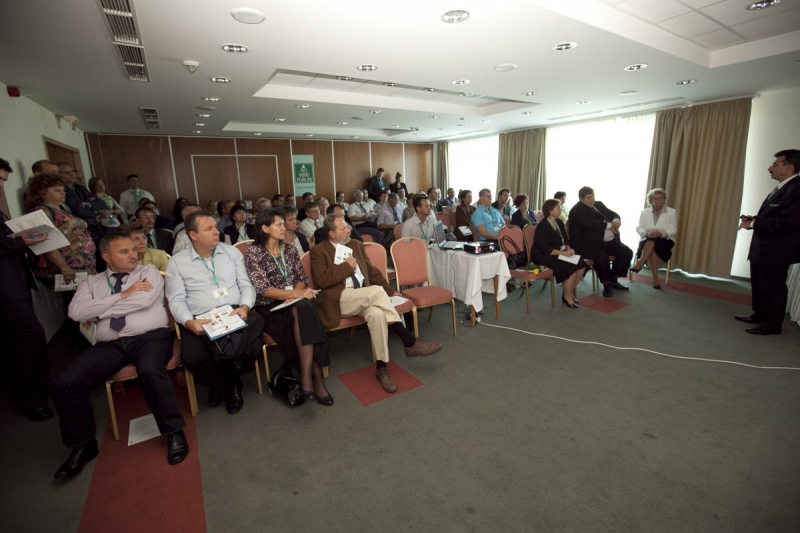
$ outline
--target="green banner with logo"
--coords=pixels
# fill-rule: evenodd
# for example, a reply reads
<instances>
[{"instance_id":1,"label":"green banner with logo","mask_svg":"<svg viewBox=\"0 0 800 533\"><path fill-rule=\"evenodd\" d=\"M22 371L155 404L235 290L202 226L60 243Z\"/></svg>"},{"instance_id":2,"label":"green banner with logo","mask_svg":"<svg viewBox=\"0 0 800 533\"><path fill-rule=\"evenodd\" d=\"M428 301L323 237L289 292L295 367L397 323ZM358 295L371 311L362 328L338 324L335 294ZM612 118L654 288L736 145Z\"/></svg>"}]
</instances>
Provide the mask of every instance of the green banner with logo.
<instances>
[{"instance_id":1,"label":"green banner with logo","mask_svg":"<svg viewBox=\"0 0 800 533\"><path fill-rule=\"evenodd\" d=\"M292 158L294 178L294 195L299 198L305 193L310 192L316 194L314 168L313 159L313 155L293 155Z\"/></svg>"}]
</instances>

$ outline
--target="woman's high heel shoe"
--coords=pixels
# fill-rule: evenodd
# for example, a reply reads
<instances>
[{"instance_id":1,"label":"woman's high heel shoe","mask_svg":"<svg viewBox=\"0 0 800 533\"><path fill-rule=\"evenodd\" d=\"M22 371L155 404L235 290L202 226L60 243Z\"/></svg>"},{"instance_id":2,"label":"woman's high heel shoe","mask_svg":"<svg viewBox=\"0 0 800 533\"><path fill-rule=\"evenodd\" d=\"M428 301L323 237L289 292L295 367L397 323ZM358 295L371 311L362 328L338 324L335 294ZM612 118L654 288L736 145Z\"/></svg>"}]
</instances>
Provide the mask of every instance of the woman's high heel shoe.
<instances>
[{"instance_id":1,"label":"woman's high heel shoe","mask_svg":"<svg viewBox=\"0 0 800 533\"><path fill-rule=\"evenodd\" d=\"M631 267L630 270L631 271L638 274L642 269L643 268L639 268Z\"/></svg>"},{"instance_id":2,"label":"woman's high heel shoe","mask_svg":"<svg viewBox=\"0 0 800 533\"><path fill-rule=\"evenodd\" d=\"M562 303L568 307L570 308L577 309L578 307L579 306L575 303L568 303L564 296L562 294Z\"/></svg>"},{"instance_id":3,"label":"woman's high heel shoe","mask_svg":"<svg viewBox=\"0 0 800 533\"><path fill-rule=\"evenodd\" d=\"M315 392L301 389L301 395L307 400L318 400L318 398Z\"/></svg>"}]
</instances>

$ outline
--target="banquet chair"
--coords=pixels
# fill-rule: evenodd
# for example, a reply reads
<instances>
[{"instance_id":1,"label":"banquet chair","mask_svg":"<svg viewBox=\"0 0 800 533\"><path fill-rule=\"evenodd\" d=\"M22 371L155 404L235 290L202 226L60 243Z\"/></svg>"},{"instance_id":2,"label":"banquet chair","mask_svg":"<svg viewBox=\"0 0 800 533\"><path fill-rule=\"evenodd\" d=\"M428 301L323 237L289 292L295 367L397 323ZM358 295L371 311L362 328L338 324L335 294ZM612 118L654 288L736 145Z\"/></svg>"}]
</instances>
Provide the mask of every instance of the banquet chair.
<instances>
[{"instance_id":1,"label":"banquet chair","mask_svg":"<svg viewBox=\"0 0 800 533\"><path fill-rule=\"evenodd\" d=\"M358 234L362 237L363 242L374 242L374 240L373 236L366 232L362 234Z\"/></svg>"},{"instance_id":2,"label":"banquet chair","mask_svg":"<svg viewBox=\"0 0 800 533\"><path fill-rule=\"evenodd\" d=\"M264 363L266 379L268 382L271 377L268 360L268 347L277 346L277 344L271 336L266 333L262 332L262 354ZM272 391L267 384L267 394L272 396Z\"/></svg>"},{"instance_id":3,"label":"banquet chair","mask_svg":"<svg viewBox=\"0 0 800 533\"><path fill-rule=\"evenodd\" d=\"M252 240L246 240L237 242L234 246L235 248L241 252L243 256L244 256L247 251L252 244L253 244L254 240L250 239Z\"/></svg>"},{"instance_id":4,"label":"banquet chair","mask_svg":"<svg viewBox=\"0 0 800 533\"><path fill-rule=\"evenodd\" d=\"M528 263L530 263L529 252L530 248L526 246L523 236L523 232L518 226L505 226L499 231L498 236L500 247L506 258L515 253L524 252ZM543 290L550 281L551 289L551 307L555 307L555 289L552 268L535 274L531 271L519 269L510 269L511 276L522 280L524 284L526 301L526 313L530 313L529 292L529 285L534 282L539 280L543 280Z\"/></svg>"},{"instance_id":5,"label":"banquet chair","mask_svg":"<svg viewBox=\"0 0 800 533\"><path fill-rule=\"evenodd\" d=\"M535 236L535 232L538 221L537 224L528 224L523 227L523 240L528 260L531 264L531 251ZM546 278L542 286L541 291L544 291L549 283L554 283L554 278ZM541 211L537 211L538 212L541 216ZM555 291L554 287L550 290Z\"/></svg>"},{"instance_id":6,"label":"banquet chair","mask_svg":"<svg viewBox=\"0 0 800 533\"><path fill-rule=\"evenodd\" d=\"M668 283L670 272L671 259L666 262L666 272L664 284L665 286L669 284ZM639 258L638 251L634 253L633 263L634 265L638 262ZM629 269L629 280L633 281L633 272Z\"/></svg>"},{"instance_id":7,"label":"banquet chair","mask_svg":"<svg viewBox=\"0 0 800 533\"><path fill-rule=\"evenodd\" d=\"M394 233L395 240L399 240L401 238L402 230L402 224L397 224L399 225L395 226L393 231Z\"/></svg>"},{"instance_id":8,"label":"banquet chair","mask_svg":"<svg viewBox=\"0 0 800 533\"><path fill-rule=\"evenodd\" d=\"M387 256L386 249L382 246L376 243L365 243L364 247L367 257L372 265L379 269L386 280L396 279L396 272L388 272ZM410 300L394 308L400 315L411 311L415 325L417 321L417 309Z\"/></svg>"},{"instance_id":9,"label":"banquet chair","mask_svg":"<svg viewBox=\"0 0 800 533\"><path fill-rule=\"evenodd\" d=\"M407 237L399 240L392 244L391 253L397 276L398 289L402 291L403 296L411 301L417 309L425 307L429 308L428 322L432 317L433 306L450 303L452 310L452 314L454 337L457 337L455 302L452 292L444 288L430 285L430 278L428 262L428 252L426 244L421 238ZM418 320L415 320L414 328L415 336L419 338Z\"/></svg>"},{"instance_id":10,"label":"banquet chair","mask_svg":"<svg viewBox=\"0 0 800 533\"><path fill-rule=\"evenodd\" d=\"M448 229L452 229L452 225L451 222L452 218L450 212L443 212L441 213L437 213L436 216L437 221L441 221L443 223L444 227Z\"/></svg>"}]
</instances>

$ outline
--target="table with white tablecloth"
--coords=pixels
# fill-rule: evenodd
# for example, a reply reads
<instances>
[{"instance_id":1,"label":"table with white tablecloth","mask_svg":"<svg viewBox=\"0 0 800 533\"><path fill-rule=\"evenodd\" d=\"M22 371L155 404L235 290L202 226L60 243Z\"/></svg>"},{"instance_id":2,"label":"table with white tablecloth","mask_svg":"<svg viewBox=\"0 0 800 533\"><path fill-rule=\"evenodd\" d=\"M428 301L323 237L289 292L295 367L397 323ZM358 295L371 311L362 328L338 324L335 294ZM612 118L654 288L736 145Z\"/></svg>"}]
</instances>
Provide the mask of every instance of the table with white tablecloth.
<instances>
[{"instance_id":1,"label":"table with white tablecloth","mask_svg":"<svg viewBox=\"0 0 800 533\"><path fill-rule=\"evenodd\" d=\"M461 251L444 251L435 246L429 248L429 260L431 284L448 289L453 292L456 298L471 307L473 316L475 312L483 310L483 299L482 292L495 293L496 316L500 317L499 302L507 297L506 284L511 278L506 259L502 252L497 252L481 255L474 255Z\"/></svg>"},{"instance_id":2,"label":"table with white tablecloth","mask_svg":"<svg viewBox=\"0 0 800 533\"><path fill-rule=\"evenodd\" d=\"M790 319L794 322L800 323L800 264L795 264L790 266L787 282L788 288L788 295L787 308L786 312L790 314Z\"/></svg>"}]
</instances>

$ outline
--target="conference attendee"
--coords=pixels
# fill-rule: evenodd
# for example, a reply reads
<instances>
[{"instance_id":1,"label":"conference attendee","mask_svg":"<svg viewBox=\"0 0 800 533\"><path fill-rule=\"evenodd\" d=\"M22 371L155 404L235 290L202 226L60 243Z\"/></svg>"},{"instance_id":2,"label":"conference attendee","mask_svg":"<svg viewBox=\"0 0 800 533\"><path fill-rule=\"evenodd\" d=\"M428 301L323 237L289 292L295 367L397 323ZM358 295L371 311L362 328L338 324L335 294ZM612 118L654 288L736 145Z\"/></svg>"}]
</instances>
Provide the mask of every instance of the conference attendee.
<instances>
[{"instance_id":1,"label":"conference attendee","mask_svg":"<svg viewBox=\"0 0 800 533\"><path fill-rule=\"evenodd\" d=\"M527 195L523 194L519 194L514 199L514 203L516 210L511 217L511 223L521 228L529 224L536 224L535 214L529 207L529 199Z\"/></svg>"},{"instance_id":2,"label":"conference attendee","mask_svg":"<svg viewBox=\"0 0 800 533\"><path fill-rule=\"evenodd\" d=\"M381 210L378 214L376 222L378 229L384 232L387 244L394 242L394 228L402 223L403 219L403 209L399 203L399 198L397 193L390 193L385 206Z\"/></svg>"},{"instance_id":3,"label":"conference attendee","mask_svg":"<svg viewBox=\"0 0 800 533\"><path fill-rule=\"evenodd\" d=\"M447 196L443 200L443 204L448 207L456 207L458 204L458 199L456 198L455 191L452 187L447 189Z\"/></svg>"},{"instance_id":4,"label":"conference attendee","mask_svg":"<svg viewBox=\"0 0 800 533\"><path fill-rule=\"evenodd\" d=\"M213 213L215 221L217 222L221 219L220 218L218 214L218 206L219 202L215 200L209 200L206 205L206 210L209 212Z\"/></svg>"},{"instance_id":5,"label":"conference attendee","mask_svg":"<svg viewBox=\"0 0 800 533\"><path fill-rule=\"evenodd\" d=\"M169 218L165 217L161 215L159 209L154 201L147 199L142 199L140 203L140 207L149 208L155 214L155 218L154 227L157 229L163 229L173 231L173 226Z\"/></svg>"},{"instance_id":6,"label":"conference attendee","mask_svg":"<svg viewBox=\"0 0 800 533\"><path fill-rule=\"evenodd\" d=\"M509 189L503 188L498 191L497 201L493 202L491 205L503 215L511 217L511 209L508 203L510 195Z\"/></svg>"},{"instance_id":7,"label":"conference attendee","mask_svg":"<svg viewBox=\"0 0 800 533\"><path fill-rule=\"evenodd\" d=\"M376 212L377 202L370 197L369 197L368 193L366 189L362 190L363 196L363 200L364 204L370 212Z\"/></svg>"},{"instance_id":8,"label":"conference attendee","mask_svg":"<svg viewBox=\"0 0 800 533\"><path fill-rule=\"evenodd\" d=\"M636 230L640 237L640 241L637 253L639 259L630 270L637 273L642 269L645 263L649 265L652 272L652 286L656 289L661 289L658 269L660 260L666 263L671 259L674 242L674 238L677 233L678 224L676 210L666 206L666 192L660 188L655 188L648 193L647 198L649 207L641 212Z\"/></svg>"},{"instance_id":9,"label":"conference attendee","mask_svg":"<svg viewBox=\"0 0 800 533\"><path fill-rule=\"evenodd\" d=\"M191 247L191 241L186 232L184 223L181 223L175 230L173 237L173 242L172 255L176 254L190 247ZM202 210L198 204L191 204L182 210L182 217L184 221L190 213Z\"/></svg>"},{"instance_id":10,"label":"conference attendee","mask_svg":"<svg viewBox=\"0 0 800 533\"><path fill-rule=\"evenodd\" d=\"M292 207L297 208L296 201L296 197L292 194L286 194L284 198L284 206L288 206Z\"/></svg>"},{"instance_id":11,"label":"conference attendee","mask_svg":"<svg viewBox=\"0 0 800 533\"><path fill-rule=\"evenodd\" d=\"M64 181L65 185L65 204L69 209L71 214L80 218L85 221L94 240L98 242L104 233L99 221L99 217L105 212L107 212L105 203L100 199L96 197L85 187L77 183L77 174L73 168L68 164L64 163L58 163L59 173Z\"/></svg>"},{"instance_id":12,"label":"conference attendee","mask_svg":"<svg viewBox=\"0 0 800 533\"><path fill-rule=\"evenodd\" d=\"M472 204L472 191L464 189L459 191L458 198L458 204L454 211L454 233L458 240L464 242L469 242L473 241L472 235L464 235L461 228L470 228L472 216L476 209Z\"/></svg>"},{"instance_id":13,"label":"conference attendee","mask_svg":"<svg viewBox=\"0 0 800 533\"><path fill-rule=\"evenodd\" d=\"M172 235L167 231L159 228L155 228L155 222L156 214L150 207L140 207L135 213L135 219L141 225L149 248L153 248L165 251L170 254L172 253Z\"/></svg>"},{"instance_id":14,"label":"conference attendee","mask_svg":"<svg viewBox=\"0 0 800 533\"><path fill-rule=\"evenodd\" d=\"M443 212L444 205L441 201L439 197L439 189L432 187L427 190L427 195L430 201L431 208L435 213L439 213Z\"/></svg>"},{"instance_id":15,"label":"conference attendee","mask_svg":"<svg viewBox=\"0 0 800 533\"><path fill-rule=\"evenodd\" d=\"M415 215L403 223L401 230L401 237L416 237L421 239L427 243L431 242L435 239L434 230L436 219L432 212L432 208L430 200L425 195L417 194L415 197L412 205L415 211Z\"/></svg>"},{"instance_id":16,"label":"conference attendee","mask_svg":"<svg viewBox=\"0 0 800 533\"><path fill-rule=\"evenodd\" d=\"M347 211L349 207L349 205L345 200L345 196L343 191L336 191L335 203L341 205L344 210Z\"/></svg>"},{"instance_id":17,"label":"conference attendee","mask_svg":"<svg viewBox=\"0 0 800 533\"><path fill-rule=\"evenodd\" d=\"M490 189L482 189L479 193L479 200L476 208L471 217L471 222L480 241L496 241L499 231L505 224L502 214L495 208L491 204L492 195Z\"/></svg>"},{"instance_id":18,"label":"conference attendee","mask_svg":"<svg viewBox=\"0 0 800 533\"><path fill-rule=\"evenodd\" d=\"M385 190L380 193L379 201L376 204L374 208L376 214L378 214L387 206L388 197L390 193L388 189Z\"/></svg>"},{"instance_id":19,"label":"conference attendee","mask_svg":"<svg viewBox=\"0 0 800 533\"><path fill-rule=\"evenodd\" d=\"M154 201L155 200L152 194L145 190L140 188L140 178L135 174L130 174L127 178L127 182L129 189L124 191L121 193L119 202L129 219L134 217L136 211L140 206L140 202L143 197Z\"/></svg>"},{"instance_id":20,"label":"conference attendee","mask_svg":"<svg viewBox=\"0 0 800 533\"><path fill-rule=\"evenodd\" d=\"M396 194L398 195L398 199L399 203L402 207L404 210L407 206L407 200L406 193L405 189L400 188Z\"/></svg>"},{"instance_id":21,"label":"conference attendee","mask_svg":"<svg viewBox=\"0 0 800 533\"><path fill-rule=\"evenodd\" d=\"M568 220L569 216L569 212L566 205L566 200L567 194L563 191L559 191L555 193L554 198L555 199L560 201L562 205L562 210L560 218L566 224Z\"/></svg>"},{"instance_id":22,"label":"conference attendee","mask_svg":"<svg viewBox=\"0 0 800 533\"><path fill-rule=\"evenodd\" d=\"M262 197L256 200L256 213L257 213L262 210L267 209L271 207L271 203L270 200L265 197Z\"/></svg>"},{"instance_id":23,"label":"conference attendee","mask_svg":"<svg viewBox=\"0 0 800 533\"><path fill-rule=\"evenodd\" d=\"M132 240L134 244L137 255L138 264L143 265L153 265L161 272L165 273L169 262L169 257L164 251L150 248L147 247L147 242L142 227L137 223L121 226L118 231Z\"/></svg>"},{"instance_id":24,"label":"conference attendee","mask_svg":"<svg viewBox=\"0 0 800 533\"><path fill-rule=\"evenodd\" d=\"M405 206L403 213L403 220L404 222L410 218L414 217L415 213L413 205L413 201L417 193L410 193Z\"/></svg>"},{"instance_id":25,"label":"conference attendee","mask_svg":"<svg viewBox=\"0 0 800 533\"><path fill-rule=\"evenodd\" d=\"M99 454L92 403L92 390L109 379L121 368L129 364L135 366L149 408L153 414L160 433L167 436L167 461L172 465L182 462L190 451L183 430L185 425L166 366L172 355L172 337L164 304L164 280L155 267L138 265L135 244L123 233L114 233L101 239L100 249L107 268L105 272L91 276L79 286L69 308L69 316L78 323L95 323L97 343L71 362L53 383L53 401L60 420L61 432L64 445L72 450L67 461L54 473L57 479L72 477Z\"/></svg>"},{"instance_id":26,"label":"conference attendee","mask_svg":"<svg viewBox=\"0 0 800 533\"><path fill-rule=\"evenodd\" d=\"M334 204L328 208L326 215L335 214L344 216L345 221L351 228L351 238L363 242L363 238L360 232L363 232L373 238L373 242L376 242L382 245L384 244L383 238L383 233L375 228L362 226L357 229L354 228L347 215L339 204ZM322 228L316 230L314 236L314 242L319 243L328 240L327 231L323 224Z\"/></svg>"},{"instance_id":27,"label":"conference attendee","mask_svg":"<svg viewBox=\"0 0 800 533\"><path fill-rule=\"evenodd\" d=\"M105 209L101 211L99 221L106 235L117 228L123 223L128 223L127 215L114 198L106 193L106 187L104 181L96 176L90 179L88 184L90 192L104 203Z\"/></svg>"},{"instance_id":28,"label":"conference attendee","mask_svg":"<svg viewBox=\"0 0 800 533\"><path fill-rule=\"evenodd\" d=\"M323 226L323 217L317 204L313 202L306 204L305 209L306 217L299 223L298 230L301 233L309 240L314 236L314 232Z\"/></svg>"},{"instance_id":29,"label":"conference attendee","mask_svg":"<svg viewBox=\"0 0 800 533\"><path fill-rule=\"evenodd\" d=\"M632 250L620 242L619 229L621 222L619 215L609 209L601 202L595 200L594 192L591 187L582 187L579 191L579 201L571 208L569 222L571 243L576 252L585 260L592 260L598 277L603 285L603 297L613 297L613 289L628 291L628 287L618 282L618 278L626 277L633 255ZM614 257L613 265L610 265L609 255Z\"/></svg>"},{"instance_id":30,"label":"conference attendee","mask_svg":"<svg viewBox=\"0 0 800 533\"><path fill-rule=\"evenodd\" d=\"M409 192L405 183L403 175L398 171L395 176L395 182L389 185L389 189L390 193L397 193L399 196L399 191L404 191L404 195L407 196Z\"/></svg>"},{"instance_id":31,"label":"conference attendee","mask_svg":"<svg viewBox=\"0 0 800 533\"><path fill-rule=\"evenodd\" d=\"M376 267L371 264L361 243L350 239L351 228L340 215L328 215L323 222L329 238L310 249L311 271L314 284L320 291L315 301L324 325L330 329L338 326L343 316L360 316L366 320L370 335L373 353L376 358L376 377L385 392L391 393L396 392L398 386L386 367L389 360L388 331L394 332L404 344L406 355L410 357L432 355L441 349L441 343L430 343L417 338L404 327L388 296L398 294ZM337 245L349 248L350 257L337 265L335 259Z\"/></svg>"},{"instance_id":32,"label":"conference attendee","mask_svg":"<svg viewBox=\"0 0 800 533\"><path fill-rule=\"evenodd\" d=\"M369 179L367 191L368 197L378 203L382 191L389 188L389 185L387 181L384 177L384 168L378 168L376 175Z\"/></svg>"},{"instance_id":33,"label":"conference attendee","mask_svg":"<svg viewBox=\"0 0 800 533\"><path fill-rule=\"evenodd\" d=\"M273 196L272 201L272 206L281 208L284 207L285 203L285 197L282 195L278 193Z\"/></svg>"},{"instance_id":34,"label":"conference attendee","mask_svg":"<svg viewBox=\"0 0 800 533\"><path fill-rule=\"evenodd\" d=\"M47 160L39 160L33 164L31 168L34 176L38 176L43 174L48 175L59 175L59 170L57 165L51 161Z\"/></svg>"},{"instance_id":35,"label":"conference attendee","mask_svg":"<svg viewBox=\"0 0 800 533\"><path fill-rule=\"evenodd\" d=\"M229 414L237 414L243 406L242 383L234 372L260 356L263 319L258 313L249 313L255 301L256 294L246 270L242 254L233 247L220 242L219 233L211 213L197 210L185 218L185 229L192 242L192 247L173 256L169 263L166 276L166 294L172 314L181 331L181 355L184 366L195 375L199 382L210 386L208 404L215 408L226 397L226 408ZM218 344L210 340L202 327L211 320L195 318L217 307L231 304L233 312L247 323L247 327L232 333L230 350L222 352Z\"/></svg>"},{"instance_id":36,"label":"conference attendee","mask_svg":"<svg viewBox=\"0 0 800 533\"><path fill-rule=\"evenodd\" d=\"M562 303L571 308L578 308L578 302L575 291L577 285L585 273L586 265L582 258L575 264L563 260L558 257L572 258L576 253L571 247L565 224L560 218L561 203L553 198L545 201L542 207L544 218L536 227L534 239L530 252L531 259L534 264L548 266L553 272L556 282L563 285Z\"/></svg>"},{"instance_id":37,"label":"conference attendee","mask_svg":"<svg viewBox=\"0 0 800 533\"><path fill-rule=\"evenodd\" d=\"M333 404L333 399L325 386L322 369L330 364L327 333L313 302L316 294L308 285L299 254L294 246L285 242L285 226L282 209L271 209L259 212L256 221L258 231L254 243L245 254L245 265L257 295L254 310L264 318L264 331L274 339L287 361L300 369L302 395L307 399L314 400L328 407ZM294 301L293 305L277 310L273 309L287 301Z\"/></svg>"},{"instance_id":38,"label":"conference attendee","mask_svg":"<svg viewBox=\"0 0 800 533\"><path fill-rule=\"evenodd\" d=\"M773 163L767 170L777 185L764 201L754 217L743 217L738 229L753 230L749 254L752 294L752 315L736 316L737 320L756 325L745 331L757 335L780 334L785 316L788 296L787 280L789 265L800 262L800 181L798 175L800 168L800 150L790 149L777 152Z\"/></svg>"},{"instance_id":39,"label":"conference attendee","mask_svg":"<svg viewBox=\"0 0 800 533\"><path fill-rule=\"evenodd\" d=\"M302 195L302 200L298 207L298 220L302 222L306 217L305 207L309 205L313 205L315 201L313 193L307 192Z\"/></svg>"},{"instance_id":40,"label":"conference attendee","mask_svg":"<svg viewBox=\"0 0 800 533\"><path fill-rule=\"evenodd\" d=\"M315 201L315 203L318 207L322 218L324 218L324 215L330 206L330 202L326 198L322 197L318 197Z\"/></svg>"},{"instance_id":41,"label":"conference attendee","mask_svg":"<svg viewBox=\"0 0 800 533\"><path fill-rule=\"evenodd\" d=\"M364 195L362 190L356 190L354 194L354 201L351 203L347 213L349 217L352 221L352 225L356 228L364 224L372 224L372 222L376 217L371 208L364 201Z\"/></svg>"},{"instance_id":42,"label":"conference attendee","mask_svg":"<svg viewBox=\"0 0 800 533\"><path fill-rule=\"evenodd\" d=\"M217 211L218 217L217 228L220 233L224 232L225 228L233 224L233 222L230 216L230 210L236 203L232 200L219 200L217 207Z\"/></svg>"},{"instance_id":43,"label":"conference attendee","mask_svg":"<svg viewBox=\"0 0 800 533\"><path fill-rule=\"evenodd\" d=\"M173 205L173 207L168 219L171 229L175 230L178 226L178 225L183 223L182 212L183 208L190 204L188 200L184 198L177 198Z\"/></svg>"},{"instance_id":44,"label":"conference attendee","mask_svg":"<svg viewBox=\"0 0 800 533\"><path fill-rule=\"evenodd\" d=\"M47 238L46 234L35 235L32 230L16 238L12 238L13 231L6 224L10 216L0 210L0 333L5 343L2 357L9 372L7 379L11 386L11 397L17 404L22 414L32 421L40 422L48 420L54 416L47 403L48 366L45 332L34 311L31 293L35 286L29 266L28 247L42 242ZM8 161L0 158L0 197L5 197L5 184L13 171Z\"/></svg>"},{"instance_id":45,"label":"conference attendee","mask_svg":"<svg viewBox=\"0 0 800 533\"><path fill-rule=\"evenodd\" d=\"M282 208L284 219L285 233L284 242L294 246L299 255L309 251L310 247L309 239L303 234L298 231L299 224L297 220L297 209L293 208Z\"/></svg>"},{"instance_id":46,"label":"conference attendee","mask_svg":"<svg viewBox=\"0 0 800 533\"><path fill-rule=\"evenodd\" d=\"M241 241L253 240L257 234L254 225L246 223L247 212L245 208L239 205L234 205L231 209L229 215L234 223L223 230L223 238L226 243L233 245Z\"/></svg>"}]
</instances>

